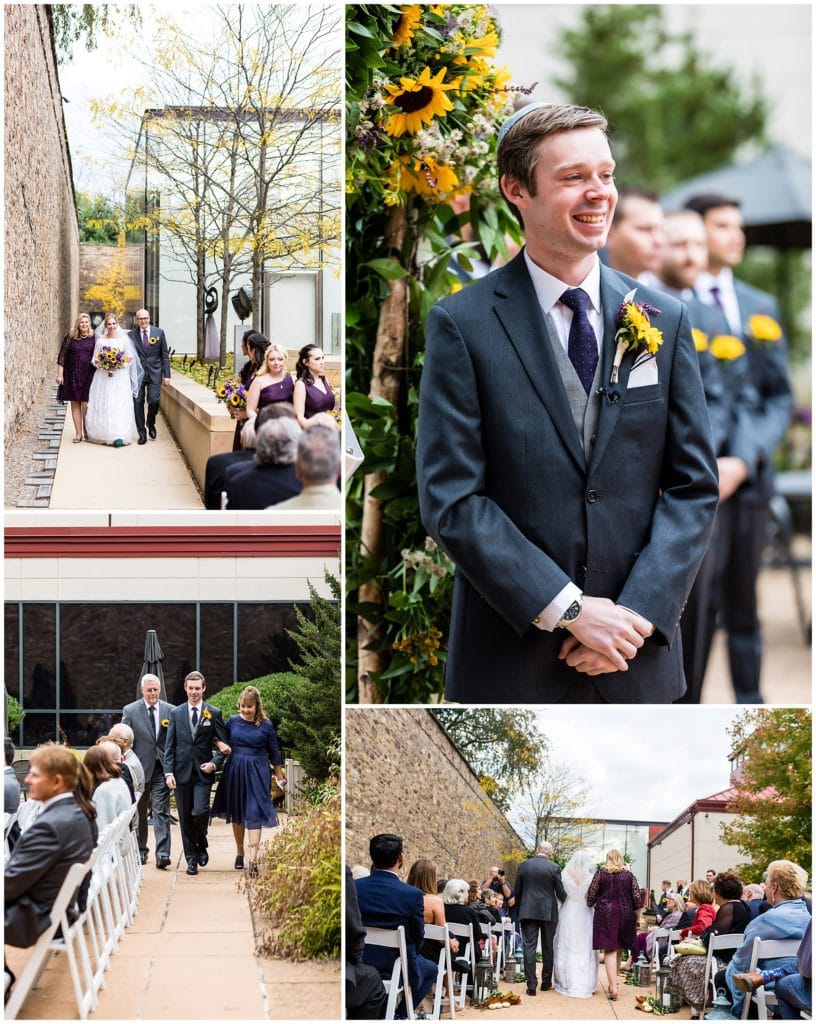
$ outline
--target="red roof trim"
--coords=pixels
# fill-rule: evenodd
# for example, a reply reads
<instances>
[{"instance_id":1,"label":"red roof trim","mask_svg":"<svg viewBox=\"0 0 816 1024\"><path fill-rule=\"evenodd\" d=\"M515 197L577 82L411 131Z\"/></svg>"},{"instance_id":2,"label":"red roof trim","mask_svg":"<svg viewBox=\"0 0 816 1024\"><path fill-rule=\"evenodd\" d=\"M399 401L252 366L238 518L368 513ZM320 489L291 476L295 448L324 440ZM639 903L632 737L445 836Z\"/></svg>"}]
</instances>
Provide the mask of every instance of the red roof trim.
<instances>
[{"instance_id":1,"label":"red roof trim","mask_svg":"<svg viewBox=\"0 0 816 1024\"><path fill-rule=\"evenodd\" d=\"M209 526L47 527L10 527L5 530L5 558L67 558L226 557L293 557L338 558L340 550L340 525L294 525L288 526Z\"/></svg>"}]
</instances>

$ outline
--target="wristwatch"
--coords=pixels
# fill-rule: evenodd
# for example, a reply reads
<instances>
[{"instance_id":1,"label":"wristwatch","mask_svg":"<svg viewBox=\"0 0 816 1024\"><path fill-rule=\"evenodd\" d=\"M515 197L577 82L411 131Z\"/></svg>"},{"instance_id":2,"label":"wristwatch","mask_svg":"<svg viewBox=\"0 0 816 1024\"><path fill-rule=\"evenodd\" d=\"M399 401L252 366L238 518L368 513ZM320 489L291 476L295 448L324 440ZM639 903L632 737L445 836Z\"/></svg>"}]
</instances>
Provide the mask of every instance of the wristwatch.
<instances>
[{"instance_id":1,"label":"wristwatch","mask_svg":"<svg viewBox=\"0 0 816 1024\"><path fill-rule=\"evenodd\" d=\"M555 628L565 628L578 617L582 609L582 598L580 597L572 602L568 608L563 613L561 617L555 624Z\"/></svg>"}]
</instances>

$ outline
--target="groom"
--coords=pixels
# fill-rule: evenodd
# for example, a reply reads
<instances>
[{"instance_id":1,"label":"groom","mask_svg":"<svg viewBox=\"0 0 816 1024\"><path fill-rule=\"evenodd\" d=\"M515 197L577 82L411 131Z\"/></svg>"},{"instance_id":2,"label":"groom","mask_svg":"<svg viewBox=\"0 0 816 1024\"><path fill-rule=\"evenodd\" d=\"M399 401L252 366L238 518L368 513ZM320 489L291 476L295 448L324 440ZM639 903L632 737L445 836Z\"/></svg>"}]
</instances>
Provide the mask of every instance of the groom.
<instances>
[{"instance_id":1,"label":"groom","mask_svg":"<svg viewBox=\"0 0 816 1024\"><path fill-rule=\"evenodd\" d=\"M165 780L169 789L175 790L184 854L187 861L187 875L197 875L199 866L205 866L209 861L207 835L210 812L210 795L216 769L223 763L224 757L220 752L212 753L217 740L227 744L228 736L219 708L204 702L205 679L200 672L194 671L187 675L184 684L188 699L185 703L171 710L165 745L164 760Z\"/></svg>"},{"instance_id":2,"label":"groom","mask_svg":"<svg viewBox=\"0 0 816 1024\"><path fill-rule=\"evenodd\" d=\"M428 530L456 564L446 675L446 698L472 703L603 702L670 703L685 690L677 625L712 530L718 490L704 395L688 318L682 304L598 263L616 205L614 167L603 115L582 107L532 103L512 116L500 131L498 153L501 188L525 229L526 248L512 262L435 305L428 316L426 357L421 386L417 471L422 518ZM662 343L653 357L646 351L625 352L615 381L613 367L621 304L634 288L636 301L654 307L643 314Z\"/></svg>"},{"instance_id":3,"label":"groom","mask_svg":"<svg viewBox=\"0 0 816 1024\"><path fill-rule=\"evenodd\" d=\"M137 327L128 332L144 371L141 387L134 401L134 406L139 445L146 444L147 434L151 439L156 440L156 417L159 409L161 385L168 383L171 375L169 353L164 330L150 325L150 311L141 308L136 315ZM147 418L145 422L145 398L147 398Z\"/></svg>"}]
</instances>

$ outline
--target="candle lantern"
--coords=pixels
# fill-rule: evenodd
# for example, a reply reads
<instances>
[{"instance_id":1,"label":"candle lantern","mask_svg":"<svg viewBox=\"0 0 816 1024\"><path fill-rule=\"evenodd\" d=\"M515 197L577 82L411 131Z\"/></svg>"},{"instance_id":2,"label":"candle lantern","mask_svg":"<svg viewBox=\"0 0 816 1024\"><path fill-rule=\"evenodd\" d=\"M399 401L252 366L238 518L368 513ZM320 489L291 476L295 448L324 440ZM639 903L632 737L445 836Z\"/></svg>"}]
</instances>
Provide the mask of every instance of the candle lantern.
<instances>
[{"instance_id":1,"label":"candle lantern","mask_svg":"<svg viewBox=\"0 0 816 1024\"><path fill-rule=\"evenodd\" d=\"M478 1005L486 1001L496 988L495 981L494 969L489 957L483 954L476 963L473 993L473 1002Z\"/></svg>"},{"instance_id":2,"label":"candle lantern","mask_svg":"<svg viewBox=\"0 0 816 1024\"><path fill-rule=\"evenodd\" d=\"M657 972L655 983L655 998L664 1013L674 1013L679 1011L681 1007L681 1000L676 988L671 979L671 971L664 961L660 966Z\"/></svg>"}]
</instances>

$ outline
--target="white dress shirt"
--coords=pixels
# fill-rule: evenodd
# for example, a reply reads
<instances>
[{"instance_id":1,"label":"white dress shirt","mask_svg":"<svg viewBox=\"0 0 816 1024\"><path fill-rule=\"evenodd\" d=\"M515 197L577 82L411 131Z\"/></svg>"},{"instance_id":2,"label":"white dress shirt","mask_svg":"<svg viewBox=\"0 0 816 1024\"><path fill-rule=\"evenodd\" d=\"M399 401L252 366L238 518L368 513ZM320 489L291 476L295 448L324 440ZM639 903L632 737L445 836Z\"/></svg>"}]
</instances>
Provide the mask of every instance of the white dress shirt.
<instances>
[{"instance_id":1,"label":"white dress shirt","mask_svg":"<svg viewBox=\"0 0 816 1024\"><path fill-rule=\"evenodd\" d=\"M703 303L710 306L721 307L732 333L740 337L743 333L742 318L736 293L732 269L725 267L715 276L706 271L702 272L695 282L694 290ZM715 286L719 288L719 304L711 290Z\"/></svg>"}]
</instances>

